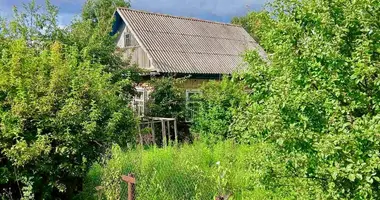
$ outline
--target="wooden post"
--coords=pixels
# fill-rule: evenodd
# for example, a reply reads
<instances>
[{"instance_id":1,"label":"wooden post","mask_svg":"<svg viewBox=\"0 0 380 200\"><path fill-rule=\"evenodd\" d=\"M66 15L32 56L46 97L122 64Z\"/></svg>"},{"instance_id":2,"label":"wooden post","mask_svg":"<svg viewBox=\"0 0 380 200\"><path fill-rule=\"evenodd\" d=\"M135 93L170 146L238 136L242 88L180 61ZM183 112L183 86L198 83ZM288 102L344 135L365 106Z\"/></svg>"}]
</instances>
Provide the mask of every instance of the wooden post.
<instances>
[{"instance_id":1,"label":"wooden post","mask_svg":"<svg viewBox=\"0 0 380 200\"><path fill-rule=\"evenodd\" d=\"M168 144L171 145L171 141L170 128L170 120L167 121L168 131Z\"/></svg>"},{"instance_id":2,"label":"wooden post","mask_svg":"<svg viewBox=\"0 0 380 200\"><path fill-rule=\"evenodd\" d=\"M154 124L154 120L152 120L151 123L152 134L153 144L156 145L155 135Z\"/></svg>"},{"instance_id":3,"label":"wooden post","mask_svg":"<svg viewBox=\"0 0 380 200\"><path fill-rule=\"evenodd\" d=\"M175 145L179 144L178 143L178 137L177 133L178 135L177 130L177 122L175 118L174 123L174 127L175 141Z\"/></svg>"},{"instance_id":4,"label":"wooden post","mask_svg":"<svg viewBox=\"0 0 380 200\"><path fill-rule=\"evenodd\" d=\"M166 131L165 122L162 118L161 120L162 128L162 134L163 146L166 147L167 146L166 135Z\"/></svg>"},{"instance_id":5,"label":"wooden post","mask_svg":"<svg viewBox=\"0 0 380 200\"><path fill-rule=\"evenodd\" d=\"M134 200L135 196L135 185L136 181L134 176L135 175L131 173L129 174L128 175L128 176L123 175L122 178L122 180L126 182L127 184L128 182L128 200Z\"/></svg>"}]
</instances>

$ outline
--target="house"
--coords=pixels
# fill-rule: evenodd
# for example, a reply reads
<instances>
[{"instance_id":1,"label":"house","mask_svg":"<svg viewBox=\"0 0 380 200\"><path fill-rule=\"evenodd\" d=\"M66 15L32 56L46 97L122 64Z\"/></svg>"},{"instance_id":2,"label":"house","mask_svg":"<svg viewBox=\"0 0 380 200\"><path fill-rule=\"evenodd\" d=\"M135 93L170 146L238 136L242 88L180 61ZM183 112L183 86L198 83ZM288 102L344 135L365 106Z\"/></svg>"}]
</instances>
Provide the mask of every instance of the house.
<instances>
[{"instance_id":1,"label":"house","mask_svg":"<svg viewBox=\"0 0 380 200\"><path fill-rule=\"evenodd\" d=\"M168 76L168 75L180 77L190 75L190 77L184 85L186 92L187 101L191 101L191 95L197 92L197 88L205 81L214 79L220 79L221 76L230 74L239 69L244 67L241 54L250 49L256 49L262 57L267 57L264 51L258 44L241 26L230 24L176 16L140 11L127 8L118 8L115 14L116 20L113 27L113 34L118 34L117 46L124 51L124 56L131 59L131 61L149 72L147 76ZM145 87L137 88L138 94L135 98L139 114L144 115L145 109L145 103L147 99L147 91Z\"/></svg>"}]
</instances>

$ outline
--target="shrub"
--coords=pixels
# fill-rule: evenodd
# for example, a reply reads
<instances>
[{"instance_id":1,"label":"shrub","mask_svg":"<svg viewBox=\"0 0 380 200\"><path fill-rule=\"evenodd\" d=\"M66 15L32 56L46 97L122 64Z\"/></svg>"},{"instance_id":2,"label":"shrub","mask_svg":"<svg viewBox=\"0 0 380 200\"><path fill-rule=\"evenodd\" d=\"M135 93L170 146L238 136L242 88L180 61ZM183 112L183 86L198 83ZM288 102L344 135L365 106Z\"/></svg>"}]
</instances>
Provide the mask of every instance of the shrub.
<instances>
[{"instance_id":1,"label":"shrub","mask_svg":"<svg viewBox=\"0 0 380 200\"><path fill-rule=\"evenodd\" d=\"M237 139L236 135L231 134L230 130L233 123L233 115L240 110L245 107L248 99L248 93L241 82L232 80L226 77L221 81L211 81L202 86L201 93L198 97L199 107L193 122L191 129L194 134L198 134L203 137L207 137L207 140L222 139L232 138Z\"/></svg>"},{"instance_id":2,"label":"shrub","mask_svg":"<svg viewBox=\"0 0 380 200\"><path fill-rule=\"evenodd\" d=\"M156 78L151 80L150 83L153 89L149 96L149 100L148 105L149 115L152 116L165 117L176 118L181 121L184 121L185 115L185 94L184 90L181 86L185 79L185 78L164 77L162 78Z\"/></svg>"},{"instance_id":3,"label":"shrub","mask_svg":"<svg viewBox=\"0 0 380 200\"><path fill-rule=\"evenodd\" d=\"M149 95L148 108L148 116L172 118L176 118L177 122L178 138L181 142L183 140L187 140L190 136L187 123L185 121L186 106L185 95L185 89L183 88L183 84L186 78L164 77L152 79L149 83L153 90ZM155 127L156 133L162 132L161 124L157 124ZM161 134L156 134L157 142L162 141ZM174 132L174 127L172 122L170 129ZM170 138L173 140L175 138Z\"/></svg>"},{"instance_id":4,"label":"shrub","mask_svg":"<svg viewBox=\"0 0 380 200\"><path fill-rule=\"evenodd\" d=\"M90 165L113 143L117 143L123 146L133 142L135 126L135 121L131 109L127 107L129 95L123 90L133 84L127 77L123 80L113 80L113 74L107 72L106 67L87 54L90 47L82 48L70 43L65 43L66 33L56 25L56 20L57 9L48 2L47 6L47 14L42 14L33 1L26 9L27 15L17 12L14 20L0 30L1 45L0 70L0 166L0 179L1 189L10 190L14 198L34 199L49 199L53 197L68 199L76 192L81 189L82 179Z\"/></svg>"}]
</instances>

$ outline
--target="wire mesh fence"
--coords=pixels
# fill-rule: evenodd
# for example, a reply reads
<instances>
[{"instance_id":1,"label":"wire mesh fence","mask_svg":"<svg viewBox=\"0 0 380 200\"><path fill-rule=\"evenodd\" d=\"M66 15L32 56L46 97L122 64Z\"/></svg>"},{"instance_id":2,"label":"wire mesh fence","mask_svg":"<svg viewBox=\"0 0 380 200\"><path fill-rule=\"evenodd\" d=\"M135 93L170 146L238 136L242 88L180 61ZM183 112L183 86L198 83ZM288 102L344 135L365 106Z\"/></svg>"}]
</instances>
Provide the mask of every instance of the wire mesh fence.
<instances>
[{"instance_id":1,"label":"wire mesh fence","mask_svg":"<svg viewBox=\"0 0 380 200\"><path fill-rule=\"evenodd\" d=\"M134 188L133 199L138 200L152 199L163 200L178 200L197 199L201 200L214 199L220 195L219 199L226 199L231 194L235 199L240 193L241 188L237 187L242 180L236 177L243 177L242 174L236 174L230 170L231 166L237 155L226 150L224 145L212 150L205 144L200 143L189 145L170 145L165 147L147 146L139 146L133 149L128 150L124 150L117 146L112 148L112 154L106 162L95 167L89 174L93 183L93 188L100 185L102 186L97 192L96 199L128 199L129 194L128 181L122 180L122 175L133 174L135 179ZM234 148L232 144L230 149Z\"/></svg>"},{"instance_id":2,"label":"wire mesh fence","mask_svg":"<svg viewBox=\"0 0 380 200\"><path fill-rule=\"evenodd\" d=\"M217 195L213 187L205 187L201 185L187 181L181 180L180 178L176 178L168 179L166 183L153 185L146 187L146 182L141 184L137 183L132 183L125 181L121 177L119 194L117 199L126 200L132 200L155 199L176 199L180 200L181 199L185 200L190 199L207 199L224 200L228 199L228 195ZM104 194L104 187L97 187L97 200L107 199Z\"/></svg>"},{"instance_id":3,"label":"wire mesh fence","mask_svg":"<svg viewBox=\"0 0 380 200\"><path fill-rule=\"evenodd\" d=\"M110 199L133 200L143 200L150 199L169 200L208 199L214 199L223 200L228 199L228 194L223 192L219 186L221 184L215 181L215 177L210 177L203 174L195 167L193 172L189 174L188 170L173 169L172 172L167 173L166 169L171 166L169 162L166 166L161 166L161 169L156 168L140 170L133 172L133 182L131 182L130 175L123 175L116 181L119 187L113 187L107 188L107 186L103 186L98 189L97 199ZM115 193L112 197L108 194L111 192ZM128 181L125 177L129 177Z\"/></svg>"}]
</instances>

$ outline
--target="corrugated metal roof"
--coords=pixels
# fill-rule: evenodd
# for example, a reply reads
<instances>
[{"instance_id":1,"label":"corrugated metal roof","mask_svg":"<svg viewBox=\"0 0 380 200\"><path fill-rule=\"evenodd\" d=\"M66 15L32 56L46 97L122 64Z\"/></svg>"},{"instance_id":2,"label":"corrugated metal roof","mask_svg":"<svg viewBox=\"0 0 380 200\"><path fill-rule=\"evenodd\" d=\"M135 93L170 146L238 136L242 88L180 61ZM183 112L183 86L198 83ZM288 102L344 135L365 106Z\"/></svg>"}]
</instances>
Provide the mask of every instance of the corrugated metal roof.
<instances>
[{"instance_id":1,"label":"corrugated metal roof","mask_svg":"<svg viewBox=\"0 0 380 200\"><path fill-rule=\"evenodd\" d=\"M248 49L257 49L262 56L266 59L266 55L264 51L250 35L241 27L236 25L189 18L168 15L135 10L127 8L119 8L116 10L138 40L140 44L147 53L158 72L173 73L206 74L230 74L242 64L242 59L241 54Z\"/></svg>"}]
</instances>

